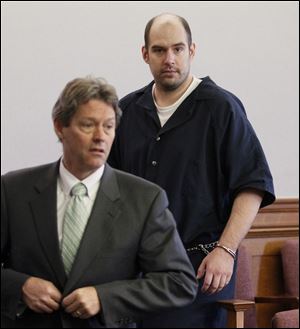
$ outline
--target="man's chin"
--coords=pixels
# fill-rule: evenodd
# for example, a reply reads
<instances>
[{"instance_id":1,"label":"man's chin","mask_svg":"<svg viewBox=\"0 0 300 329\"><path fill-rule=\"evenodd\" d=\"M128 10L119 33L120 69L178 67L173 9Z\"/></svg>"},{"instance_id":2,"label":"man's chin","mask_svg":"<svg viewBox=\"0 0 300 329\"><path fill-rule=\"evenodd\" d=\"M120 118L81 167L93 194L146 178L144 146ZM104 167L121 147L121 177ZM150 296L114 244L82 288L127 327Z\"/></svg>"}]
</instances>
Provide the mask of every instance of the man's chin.
<instances>
[{"instance_id":1,"label":"man's chin","mask_svg":"<svg viewBox=\"0 0 300 329\"><path fill-rule=\"evenodd\" d=\"M177 89L180 85L180 83L179 83L173 82L175 83L171 83L165 84L167 83L162 84L162 87L164 91L173 91Z\"/></svg>"},{"instance_id":2,"label":"man's chin","mask_svg":"<svg viewBox=\"0 0 300 329\"><path fill-rule=\"evenodd\" d=\"M88 163L88 167L92 170L94 171L98 169L105 164L106 160L107 159L96 159L98 160L93 160Z\"/></svg>"},{"instance_id":3,"label":"man's chin","mask_svg":"<svg viewBox=\"0 0 300 329\"><path fill-rule=\"evenodd\" d=\"M174 78L166 78L159 82L162 89L166 91L173 91L177 89L181 84L182 83L181 81Z\"/></svg>"}]
</instances>

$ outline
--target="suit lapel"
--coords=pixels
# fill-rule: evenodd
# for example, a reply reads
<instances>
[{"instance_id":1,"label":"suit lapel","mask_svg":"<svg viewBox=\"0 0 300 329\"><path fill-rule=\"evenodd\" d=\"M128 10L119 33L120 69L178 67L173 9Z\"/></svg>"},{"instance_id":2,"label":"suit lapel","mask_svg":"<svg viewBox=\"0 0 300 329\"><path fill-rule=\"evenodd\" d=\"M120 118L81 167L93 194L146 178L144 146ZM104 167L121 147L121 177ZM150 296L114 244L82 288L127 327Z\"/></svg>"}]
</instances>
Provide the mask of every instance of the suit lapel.
<instances>
[{"instance_id":1,"label":"suit lapel","mask_svg":"<svg viewBox=\"0 0 300 329\"><path fill-rule=\"evenodd\" d=\"M105 247L107 248L108 241L112 232L112 230L120 213L120 195L116 177L113 169L106 164L105 169L97 195L94 204L92 212L83 237L67 283L65 289L64 293L68 294L76 283L84 274L94 259L101 251Z\"/></svg>"},{"instance_id":2,"label":"suit lapel","mask_svg":"<svg viewBox=\"0 0 300 329\"><path fill-rule=\"evenodd\" d=\"M36 188L38 192L38 196L30 202L33 213L38 236L43 250L53 271L62 287L63 287L66 278L60 254L58 237L57 224L57 187L58 163L51 166L45 178L44 178L37 183Z\"/></svg>"}]
</instances>

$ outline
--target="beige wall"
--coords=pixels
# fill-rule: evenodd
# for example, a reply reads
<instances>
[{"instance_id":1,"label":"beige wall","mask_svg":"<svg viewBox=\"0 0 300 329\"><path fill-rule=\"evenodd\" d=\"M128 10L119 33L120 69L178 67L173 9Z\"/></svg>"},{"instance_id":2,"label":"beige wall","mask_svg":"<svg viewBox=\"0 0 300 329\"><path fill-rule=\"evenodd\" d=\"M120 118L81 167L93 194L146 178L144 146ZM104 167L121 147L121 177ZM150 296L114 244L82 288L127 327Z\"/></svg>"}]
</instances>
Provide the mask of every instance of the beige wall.
<instances>
[{"instance_id":1,"label":"beige wall","mask_svg":"<svg viewBox=\"0 0 300 329\"><path fill-rule=\"evenodd\" d=\"M140 52L143 41L143 32L146 22L153 16L166 11L182 15L189 21L197 47L197 54L192 67L193 73L199 77L209 75L220 85L236 94L244 103L250 120L260 139L270 164L274 178L277 195L281 197L297 197L299 193L298 177L299 163L298 124L299 110L298 97L299 83L298 68L299 52L299 3L295 1L247 2L214 1L172 2L120 2L116 1L82 2L49 2L11 1L1 3L1 98L1 172L53 161L59 157L61 150L52 129L51 109L59 93L67 81L75 77L90 74L104 77L117 88L120 97L150 81L151 77L147 66L143 63Z\"/></svg>"}]
</instances>

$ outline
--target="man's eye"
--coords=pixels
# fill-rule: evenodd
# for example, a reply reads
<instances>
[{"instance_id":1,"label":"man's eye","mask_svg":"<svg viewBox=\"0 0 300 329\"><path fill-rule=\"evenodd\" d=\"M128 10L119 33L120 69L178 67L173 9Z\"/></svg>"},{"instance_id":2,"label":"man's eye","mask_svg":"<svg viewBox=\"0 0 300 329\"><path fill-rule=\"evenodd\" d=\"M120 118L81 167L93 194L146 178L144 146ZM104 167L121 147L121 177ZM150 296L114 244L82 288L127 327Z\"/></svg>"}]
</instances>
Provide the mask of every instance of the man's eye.
<instances>
[{"instance_id":1,"label":"man's eye","mask_svg":"<svg viewBox=\"0 0 300 329\"><path fill-rule=\"evenodd\" d=\"M92 123L87 122L83 122L81 123L80 123L79 127L81 130L85 132L89 132L93 131L94 127L94 124Z\"/></svg>"},{"instance_id":2,"label":"man's eye","mask_svg":"<svg viewBox=\"0 0 300 329\"><path fill-rule=\"evenodd\" d=\"M175 52L179 53L179 52L183 51L183 47L177 47L176 49L175 47Z\"/></svg>"},{"instance_id":3,"label":"man's eye","mask_svg":"<svg viewBox=\"0 0 300 329\"><path fill-rule=\"evenodd\" d=\"M88 128L93 126L93 124L91 123L83 123L82 126Z\"/></svg>"}]
</instances>

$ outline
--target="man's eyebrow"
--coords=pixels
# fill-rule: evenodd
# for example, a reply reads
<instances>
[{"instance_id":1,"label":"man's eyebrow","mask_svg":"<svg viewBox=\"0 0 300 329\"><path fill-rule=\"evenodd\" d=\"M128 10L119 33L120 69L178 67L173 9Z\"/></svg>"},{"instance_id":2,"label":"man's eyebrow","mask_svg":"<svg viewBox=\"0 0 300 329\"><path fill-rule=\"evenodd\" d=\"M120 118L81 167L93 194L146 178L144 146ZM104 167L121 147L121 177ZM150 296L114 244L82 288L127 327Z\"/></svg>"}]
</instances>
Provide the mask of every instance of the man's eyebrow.
<instances>
[{"instance_id":1,"label":"man's eyebrow","mask_svg":"<svg viewBox=\"0 0 300 329\"><path fill-rule=\"evenodd\" d=\"M155 45L155 44L150 47L153 49L158 48L163 49L168 48L162 45ZM186 46L186 44L182 42L177 43L170 46L172 47L185 46Z\"/></svg>"},{"instance_id":2,"label":"man's eyebrow","mask_svg":"<svg viewBox=\"0 0 300 329\"><path fill-rule=\"evenodd\" d=\"M105 120L106 121L111 121L115 120L115 115L114 117L110 117Z\"/></svg>"},{"instance_id":3,"label":"man's eyebrow","mask_svg":"<svg viewBox=\"0 0 300 329\"><path fill-rule=\"evenodd\" d=\"M151 46L152 50L154 48L166 48L164 46L160 45L153 45Z\"/></svg>"},{"instance_id":4,"label":"man's eyebrow","mask_svg":"<svg viewBox=\"0 0 300 329\"><path fill-rule=\"evenodd\" d=\"M182 42L179 43L175 44L174 43L173 47L184 46L186 46L186 44Z\"/></svg>"}]
</instances>

